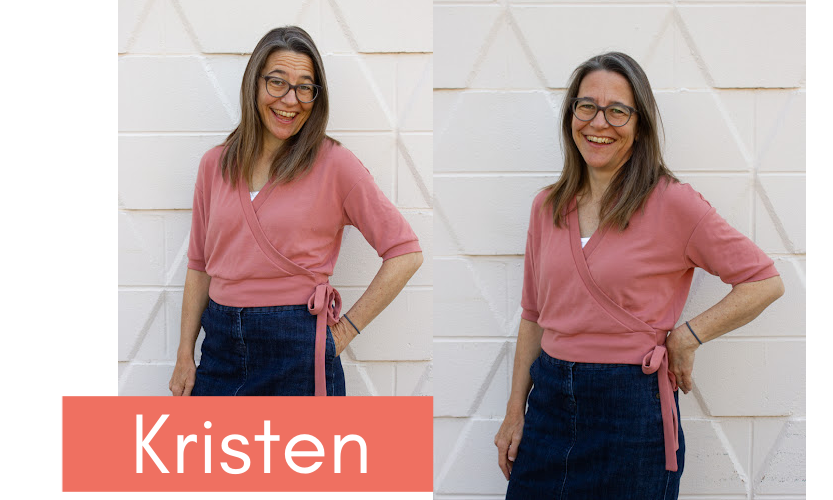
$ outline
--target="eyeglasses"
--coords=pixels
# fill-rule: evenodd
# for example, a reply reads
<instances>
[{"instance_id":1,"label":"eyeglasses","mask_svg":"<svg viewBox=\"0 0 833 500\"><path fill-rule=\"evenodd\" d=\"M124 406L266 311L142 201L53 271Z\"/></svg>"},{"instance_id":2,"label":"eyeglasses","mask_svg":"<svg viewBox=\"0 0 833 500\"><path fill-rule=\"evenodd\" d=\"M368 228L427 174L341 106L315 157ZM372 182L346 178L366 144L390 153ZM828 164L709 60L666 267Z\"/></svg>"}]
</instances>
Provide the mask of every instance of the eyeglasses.
<instances>
[{"instance_id":1,"label":"eyeglasses","mask_svg":"<svg viewBox=\"0 0 833 500\"><path fill-rule=\"evenodd\" d=\"M269 95L276 98L281 98L288 94L289 91L294 89L298 101L304 103L309 103L314 101L318 96L321 86L308 83L293 85L280 78L272 76L266 76L262 75L266 82L266 90Z\"/></svg>"},{"instance_id":2,"label":"eyeglasses","mask_svg":"<svg viewBox=\"0 0 833 500\"><path fill-rule=\"evenodd\" d=\"M616 103L603 107L599 106L591 98L572 98L571 103L571 109L575 117L581 121L589 121L593 120L599 111L602 111L607 123L614 127L620 127L627 124L632 114L637 113L636 109L620 103Z\"/></svg>"}]
</instances>

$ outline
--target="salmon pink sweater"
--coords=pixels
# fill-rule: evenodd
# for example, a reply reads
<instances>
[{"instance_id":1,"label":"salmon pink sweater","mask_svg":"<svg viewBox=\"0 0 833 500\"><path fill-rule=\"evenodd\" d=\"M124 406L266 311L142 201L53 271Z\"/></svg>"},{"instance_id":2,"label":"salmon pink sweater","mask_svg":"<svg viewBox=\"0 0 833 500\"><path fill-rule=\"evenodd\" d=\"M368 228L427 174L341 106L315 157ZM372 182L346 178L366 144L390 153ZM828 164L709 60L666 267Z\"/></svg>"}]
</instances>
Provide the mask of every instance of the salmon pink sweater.
<instances>
[{"instance_id":1,"label":"salmon pink sweater","mask_svg":"<svg viewBox=\"0 0 833 500\"><path fill-rule=\"evenodd\" d=\"M667 469L676 471L677 422L673 396L673 376L667 370L667 357L664 346L666 336L679 320L690 289L694 268L698 266L731 285L761 280L778 275L772 260L751 241L728 224L703 197L687 184L676 183L663 179L631 218L628 227L621 232L614 228L598 229L582 249L575 199L567 208L566 224L559 228L554 225L551 206L543 206L547 192L539 193L533 202L527 241L522 299L522 317L543 327L542 349L552 357L572 362L642 364L644 373L658 373L663 416Z\"/></svg>"},{"instance_id":2,"label":"salmon pink sweater","mask_svg":"<svg viewBox=\"0 0 833 500\"><path fill-rule=\"evenodd\" d=\"M326 138L311 170L304 176L287 184L268 183L251 201L246 182L238 182L234 188L222 178L220 167L221 146L208 150L200 164L195 188L187 268L205 272L211 276L209 295L216 303L237 307L305 304L318 285L327 283L334 269L341 245L344 226L355 225L383 260L421 250L416 236L404 218L376 185L370 173L350 151Z\"/></svg>"}]
</instances>

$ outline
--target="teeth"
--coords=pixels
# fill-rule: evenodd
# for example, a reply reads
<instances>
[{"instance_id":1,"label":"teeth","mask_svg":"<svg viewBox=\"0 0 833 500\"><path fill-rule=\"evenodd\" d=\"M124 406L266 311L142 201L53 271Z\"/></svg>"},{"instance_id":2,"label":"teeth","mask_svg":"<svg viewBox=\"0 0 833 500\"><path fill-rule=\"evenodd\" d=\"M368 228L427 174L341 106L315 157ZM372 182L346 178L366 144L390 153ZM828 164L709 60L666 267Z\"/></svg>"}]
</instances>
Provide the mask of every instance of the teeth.
<instances>
[{"instance_id":1,"label":"teeth","mask_svg":"<svg viewBox=\"0 0 833 500\"><path fill-rule=\"evenodd\" d=\"M590 141L595 143L604 144L609 144L614 142L614 140L609 138L603 137L589 136L589 135L585 137Z\"/></svg>"},{"instance_id":2,"label":"teeth","mask_svg":"<svg viewBox=\"0 0 833 500\"><path fill-rule=\"evenodd\" d=\"M274 110L272 111L281 116L289 118L292 118L297 115L297 113L291 112L286 112L278 110Z\"/></svg>"}]
</instances>

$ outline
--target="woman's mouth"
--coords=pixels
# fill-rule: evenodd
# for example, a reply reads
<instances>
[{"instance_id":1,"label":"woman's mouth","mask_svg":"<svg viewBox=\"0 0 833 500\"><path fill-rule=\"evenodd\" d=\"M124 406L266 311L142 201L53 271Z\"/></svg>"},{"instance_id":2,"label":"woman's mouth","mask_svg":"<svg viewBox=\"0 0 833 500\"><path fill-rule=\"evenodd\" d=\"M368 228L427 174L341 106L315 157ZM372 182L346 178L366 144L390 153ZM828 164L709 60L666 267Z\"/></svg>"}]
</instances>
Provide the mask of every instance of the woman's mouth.
<instances>
[{"instance_id":1,"label":"woman's mouth","mask_svg":"<svg viewBox=\"0 0 833 500\"><path fill-rule=\"evenodd\" d=\"M272 109L271 110L278 120L282 122L290 122L297 116L298 112L288 112L280 110Z\"/></svg>"},{"instance_id":2,"label":"woman's mouth","mask_svg":"<svg viewBox=\"0 0 833 500\"><path fill-rule=\"evenodd\" d=\"M586 135L585 138L590 142L598 144L610 144L614 142L614 139L606 137L605 137Z\"/></svg>"}]
</instances>

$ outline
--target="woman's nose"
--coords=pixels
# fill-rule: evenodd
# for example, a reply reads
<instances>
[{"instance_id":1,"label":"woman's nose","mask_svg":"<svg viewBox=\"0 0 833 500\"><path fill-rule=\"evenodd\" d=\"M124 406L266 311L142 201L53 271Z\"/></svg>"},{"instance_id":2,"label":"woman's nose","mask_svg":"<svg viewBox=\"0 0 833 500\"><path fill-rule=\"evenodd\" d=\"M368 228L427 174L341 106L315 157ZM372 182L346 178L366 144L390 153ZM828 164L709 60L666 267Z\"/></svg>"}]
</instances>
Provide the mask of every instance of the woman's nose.
<instances>
[{"instance_id":1,"label":"woman's nose","mask_svg":"<svg viewBox=\"0 0 833 500\"><path fill-rule=\"evenodd\" d=\"M297 98L296 89L292 89L283 96L282 100L285 104L289 104L290 105L295 104L299 102Z\"/></svg>"},{"instance_id":2,"label":"woman's nose","mask_svg":"<svg viewBox=\"0 0 833 500\"><path fill-rule=\"evenodd\" d=\"M605 128L609 125L606 120L603 110L597 110L597 113L591 121L591 125L597 128Z\"/></svg>"}]
</instances>

